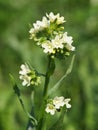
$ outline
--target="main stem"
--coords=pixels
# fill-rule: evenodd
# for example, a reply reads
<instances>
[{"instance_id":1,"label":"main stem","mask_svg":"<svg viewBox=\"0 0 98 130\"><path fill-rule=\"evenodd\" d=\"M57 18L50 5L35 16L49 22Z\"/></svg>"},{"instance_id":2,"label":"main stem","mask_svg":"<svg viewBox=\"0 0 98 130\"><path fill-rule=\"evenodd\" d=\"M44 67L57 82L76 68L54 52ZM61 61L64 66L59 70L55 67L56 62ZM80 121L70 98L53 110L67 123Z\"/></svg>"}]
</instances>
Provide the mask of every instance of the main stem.
<instances>
[{"instance_id":1,"label":"main stem","mask_svg":"<svg viewBox=\"0 0 98 130\"><path fill-rule=\"evenodd\" d=\"M37 130L43 130L44 122L45 116L44 118L45 105L45 101L47 97L48 87L49 82L50 78L50 76L49 72L51 68L51 58L49 55L48 60L47 71L46 72L45 81L43 95L42 104L40 117L38 125Z\"/></svg>"},{"instance_id":2,"label":"main stem","mask_svg":"<svg viewBox=\"0 0 98 130\"><path fill-rule=\"evenodd\" d=\"M49 57L48 62L46 74L44 87L43 96L45 98L46 98L48 89L48 86L50 78L49 70L52 68L50 68L51 64L51 57Z\"/></svg>"}]
</instances>

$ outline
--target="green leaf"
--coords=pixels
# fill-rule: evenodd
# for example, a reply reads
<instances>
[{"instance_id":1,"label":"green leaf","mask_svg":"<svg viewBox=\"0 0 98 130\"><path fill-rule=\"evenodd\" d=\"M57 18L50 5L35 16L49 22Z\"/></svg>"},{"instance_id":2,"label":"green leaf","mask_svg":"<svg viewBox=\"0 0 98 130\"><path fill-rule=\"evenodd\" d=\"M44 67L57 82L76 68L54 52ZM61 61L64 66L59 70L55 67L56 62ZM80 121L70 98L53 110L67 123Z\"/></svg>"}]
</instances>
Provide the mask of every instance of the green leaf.
<instances>
[{"instance_id":1,"label":"green leaf","mask_svg":"<svg viewBox=\"0 0 98 130\"><path fill-rule=\"evenodd\" d=\"M66 72L61 78L53 87L54 88L51 88L48 94L49 94L49 95L57 90L60 86L62 82L67 76L67 75L71 73L74 61L75 57L75 55L73 55L71 62Z\"/></svg>"},{"instance_id":2,"label":"green leaf","mask_svg":"<svg viewBox=\"0 0 98 130\"><path fill-rule=\"evenodd\" d=\"M26 109L23 101L21 95L20 90L15 81L14 77L10 74L10 76L12 83L15 94L17 95L21 105L28 118L30 119L34 127L35 126L37 125L37 120L30 114L29 113Z\"/></svg>"}]
</instances>

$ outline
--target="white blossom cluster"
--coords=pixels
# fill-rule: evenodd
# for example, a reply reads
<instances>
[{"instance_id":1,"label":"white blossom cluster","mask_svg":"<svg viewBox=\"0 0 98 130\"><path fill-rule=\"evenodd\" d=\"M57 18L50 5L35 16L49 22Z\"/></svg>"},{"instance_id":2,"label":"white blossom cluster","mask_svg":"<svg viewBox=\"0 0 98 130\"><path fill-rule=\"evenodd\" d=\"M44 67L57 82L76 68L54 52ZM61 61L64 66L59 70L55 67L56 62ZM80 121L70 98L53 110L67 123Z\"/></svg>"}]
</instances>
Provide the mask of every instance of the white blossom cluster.
<instances>
[{"instance_id":1,"label":"white blossom cluster","mask_svg":"<svg viewBox=\"0 0 98 130\"><path fill-rule=\"evenodd\" d=\"M59 111L65 104L66 106L66 108L71 108L71 105L69 104L70 98L65 99L63 96L59 97L56 96L53 100L51 99L47 105L45 110L46 112L52 114L50 115L54 115L56 111Z\"/></svg>"},{"instance_id":2,"label":"white blossom cluster","mask_svg":"<svg viewBox=\"0 0 98 130\"><path fill-rule=\"evenodd\" d=\"M34 70L30 70L29 66L26 64L22 64L20 68L22 69L19 71L20 77L19 77L22 81L23 79L22 85L25 86L36 85L36 86L40 84L41 80L39 76L37 76L36 72Z\"/></svg>"},{"instance_id":3,"label":"white blossom cluster","mask_svg":"<svg viewBox=\"0 0 98 130\"><path fill-rule=\"evenodd\" d=\"M56 56L63 55L61 56L68 55L70 51L74 51L76 47L72 46L73 38L70 36L68 36L67 32L63 32L64 28L63 24L65 21L63 16L59 16L61 15L59 13L55 15L54 15L52 11L50 14L45 14L47 15L42 18L42 21L36 21L36 23L33 23L33 27L31 28L29 32L30 34L30 39L33 39L37 44L39 46L42 48L43 48L44 53L46 53L53 56Z\"/></svg>"}]
</instances>

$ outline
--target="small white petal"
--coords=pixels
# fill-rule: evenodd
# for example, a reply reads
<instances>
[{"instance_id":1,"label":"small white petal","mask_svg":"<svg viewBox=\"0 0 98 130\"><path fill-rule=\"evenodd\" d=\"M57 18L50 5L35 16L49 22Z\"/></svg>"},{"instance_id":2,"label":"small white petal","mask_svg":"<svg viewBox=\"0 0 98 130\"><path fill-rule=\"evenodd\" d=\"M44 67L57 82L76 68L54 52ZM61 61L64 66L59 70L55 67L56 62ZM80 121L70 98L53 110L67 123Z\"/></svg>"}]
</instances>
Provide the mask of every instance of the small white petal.
<instances>
[{"instance_id":1,"label":"small white petal","mask_svg":"<svg viewBox=\"0 0 98 130\"><path fill-rule=\"evenodd\" d=\"M49 103L48 102L46 109L45 110L46 112L52 114L50 115L54 115L56 111L55 107L51 104Z\"/></svg>"},{"instance_id":2,"label":"small white petal","mask_svg":"<svg viewBox=\"0 0 98 130\"><path fill-rule=\"evenodd\" d=\"M45 41L47 42L42 44L42 48L44 48L44 52L47 53L51 53L49 54L56 52L54 51L54 47L52 43L53 42L47 41Z\"/></svg>"},{"instance_id":3,"label":"small white petal","mask_svg":"<svg viewBox=\"0 0 98 130\"><path fill-rule=\"evenodd\" d=\"M71 105L67 103L66 106L66 108L71 108Z\"/></svg>"},{"instance_id":4,"label":"small white petal","mask_svg":"<svg viewBox=\"0 0 98 130\"><path fill-rule=\"evenodd\" d=\"M65 22L64 17L62 15L61 18L59 13L55 15L54 16L53 12L50 12L48 16L48 14L45 15L49 18L50 22L53 22L57 19L56 23L59 24L61 24Z\"/></svg>"},{"instance_id":5,"label":"small white petal","mask_svg":"<svg viewBox=\"0 0 98 130\"><path fill-rule=\"evenodd\" d=\"M22 83L23 86L27 85L27 81L25 79Z\"/></svg>"},{"instance_id":6,"label":"small white petal","mask_svg":"<svg viewBox=\"0 0 98 130\"><path fill-rule=\"evenodd\" d=\"M72 99L68 98L64 100L65 102L66 108L71 108L71 104L69 104L69 101Z\"/></svg>"},{"instance_id":7,"label":"small white petal","mask_svg":"<svg viewBox=\"0 0 98 130\"><path fill-rule=\"evenodd\" d=\"M22 64L20 68L23 69L19 71L20 76L19 77L22 81L23 79L22 85L25 86L25 85L30 86L30 82L31 78L32 77L28 76L28 72L29 74L31 72L28 66L29 65L23 64Z\"/></svg>"},{"instance_id":8,"label":"small white petal","mask_svg":"<svg viewBox=\"0 0 98 130\"><path fill-rule=\"evenodd\" d=\"M56 109L60 109L60 107L63 107L65 105L64 98L63 96L59 97L55 97L53 100L53 104L54 104Z\"/></svg>"}]
</instances>

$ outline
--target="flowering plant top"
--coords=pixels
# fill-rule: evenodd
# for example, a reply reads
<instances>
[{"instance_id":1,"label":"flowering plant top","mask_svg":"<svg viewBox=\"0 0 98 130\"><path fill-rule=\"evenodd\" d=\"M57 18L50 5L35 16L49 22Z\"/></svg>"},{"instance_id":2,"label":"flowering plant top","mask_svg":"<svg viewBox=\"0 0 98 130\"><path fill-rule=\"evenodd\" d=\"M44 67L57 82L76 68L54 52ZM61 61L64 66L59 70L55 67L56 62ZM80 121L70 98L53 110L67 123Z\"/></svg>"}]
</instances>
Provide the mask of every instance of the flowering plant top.
<instances>
[{"instance_id":1,"label":"flowering plant top","mask_svg":"<svg viewBox=\"0 0 98 130\"><path fill-rule=\"evenodd\" d=\"M29 32L30 34L30 39L33 39L36 43L36 44L42 48L43 48L43 52L49 54L47 55L51 55L53 57L59 57L61 58L65 56L70 54L70 51L74 51L76 47L72 46L73 39L70 35L69 37L67 32L63 32L64 28L63 24L64 24L65 21L63 16L62 15L61 17L59 13L55 15L51 12L50 14L45 14L47 15L42 18L42 21L36 21L36 23L33 23L33 27L31 28Z\"/></svg>"}]
</instances>

